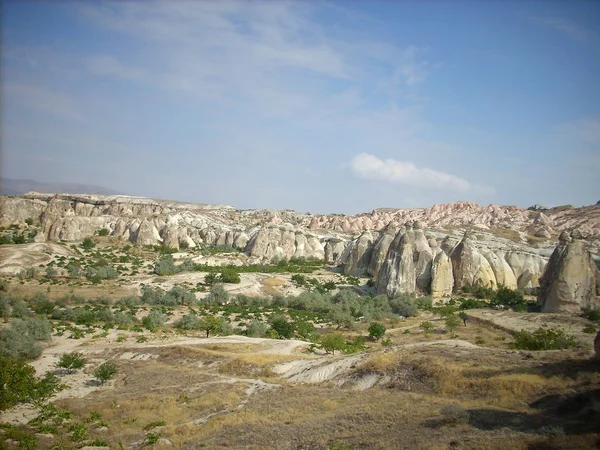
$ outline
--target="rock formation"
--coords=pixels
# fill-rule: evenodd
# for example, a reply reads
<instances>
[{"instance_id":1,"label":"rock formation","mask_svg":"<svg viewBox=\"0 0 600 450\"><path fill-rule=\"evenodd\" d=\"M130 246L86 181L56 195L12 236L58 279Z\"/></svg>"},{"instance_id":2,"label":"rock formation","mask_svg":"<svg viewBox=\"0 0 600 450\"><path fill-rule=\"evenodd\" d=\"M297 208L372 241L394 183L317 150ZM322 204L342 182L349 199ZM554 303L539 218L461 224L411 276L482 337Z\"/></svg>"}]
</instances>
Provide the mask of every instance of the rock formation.
<instances>
[{"instance_id":1,"label":"rock formation","mask_svg":"<svg viewBox=\"0 0 600 450\"><path fill-rule=\"evenodd\" d=\"M431 294L434 299L451 296L453 289L454 281L451 262L448 256L444 251L440 251L433 260L432 269Z\"/></svg>"},{"instance_id":2,"label":"rock formation","mask_svg":"<svg viewBox=\"0 0 600 450\"><path fill-rule=\"evenodd\" d=\"M581 239L579 231L573 231L569 239L565 234L561 234L559 242L548 263L541 281L538 301L542 308L542 312L578 313L583 309L595 309L599 307L596 297L596 267L592 260L588 247Z\"/></svg>"}]
</instances>

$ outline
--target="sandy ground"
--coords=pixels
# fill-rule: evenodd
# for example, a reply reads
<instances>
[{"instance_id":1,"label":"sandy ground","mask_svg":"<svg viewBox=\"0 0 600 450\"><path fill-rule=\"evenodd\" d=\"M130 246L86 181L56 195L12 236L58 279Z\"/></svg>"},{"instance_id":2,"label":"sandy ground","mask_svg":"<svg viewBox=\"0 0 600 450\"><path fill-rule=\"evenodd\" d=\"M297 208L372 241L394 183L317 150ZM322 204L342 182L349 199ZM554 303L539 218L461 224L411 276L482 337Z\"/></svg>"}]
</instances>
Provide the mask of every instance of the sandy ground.
<instances>
[{"instance_id":1,"label":"sandy ground","mask_svg":"<svg viewBox=\"0 0 600 450\"><path fill-rule=\"evenodd\" d=\"M55 258L55 256L63 256L67 257L78 256L67 246L54 243L27 243L29 244L9 245L4 245L0 246L0 274L13 275L18 275L24 268L33 267L37 267L41 264L46 264Z\"/></svg>"}]
</instances>

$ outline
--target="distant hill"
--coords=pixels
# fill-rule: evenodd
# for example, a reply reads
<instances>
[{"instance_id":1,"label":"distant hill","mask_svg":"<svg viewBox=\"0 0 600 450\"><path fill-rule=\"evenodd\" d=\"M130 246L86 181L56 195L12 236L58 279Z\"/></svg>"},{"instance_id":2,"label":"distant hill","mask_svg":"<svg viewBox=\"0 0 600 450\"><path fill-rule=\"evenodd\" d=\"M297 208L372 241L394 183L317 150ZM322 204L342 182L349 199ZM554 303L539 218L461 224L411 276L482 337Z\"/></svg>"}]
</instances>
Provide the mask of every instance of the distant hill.
<instances>
[{"instance_id":1,"label":"distant hill","mask_svg":"<svg viewBox=\"0 0 600 450\"><path fill-rule=\"evenodd\" d=\"M121 192L103 187L99 186L74 183L49 183L30 180L0 178L0 193L3 195L22 195L28 192L33 191L44 193L72 193L85 194L108 195L114 195L121 194Z\"/></svg>"}]
</instances>

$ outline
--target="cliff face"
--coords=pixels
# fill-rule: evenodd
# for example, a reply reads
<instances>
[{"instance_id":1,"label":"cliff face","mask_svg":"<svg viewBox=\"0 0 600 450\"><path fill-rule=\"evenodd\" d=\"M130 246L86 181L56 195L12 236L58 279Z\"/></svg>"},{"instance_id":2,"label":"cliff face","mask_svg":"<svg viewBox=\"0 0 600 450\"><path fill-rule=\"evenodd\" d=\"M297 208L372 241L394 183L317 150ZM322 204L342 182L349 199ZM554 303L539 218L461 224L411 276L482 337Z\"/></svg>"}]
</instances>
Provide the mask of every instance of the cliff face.
<instances>
[{"instance_id":1,"label":"cliff face","mask_svg":"<svg viewBox=\"0 0 600 450\"><path fill-rule=\"evenodd\" d=\"M325 259L329 263L343 266L347 274L374 277L378 291L390 295L419 291L442 297L461 287L478 284L491 287L502 285L513 288L535 287L546 266L552 242L547 236L557 236L560 230L576 226L596 245L600 236L600 205L581 208L558 208L542 211L530 211L515 207L491 206L483 207L466 201L420 209L401 210L387 209L354 216L301 214L290 210L238 210L230 206L195 204L126 196L112 196L31 193L20 197L0 196L0 225L5 226L31 219L40 223L41 229L35 241L79 241L103 228L109 229L109 234L139 245L160 244L177 247L184 243L191 247L199 245L228 245L244 251L250 256L265 262L283 258L301 257ZM536 242L544 248L532 248L529 242Z\"/></svg>"}]
</instances>

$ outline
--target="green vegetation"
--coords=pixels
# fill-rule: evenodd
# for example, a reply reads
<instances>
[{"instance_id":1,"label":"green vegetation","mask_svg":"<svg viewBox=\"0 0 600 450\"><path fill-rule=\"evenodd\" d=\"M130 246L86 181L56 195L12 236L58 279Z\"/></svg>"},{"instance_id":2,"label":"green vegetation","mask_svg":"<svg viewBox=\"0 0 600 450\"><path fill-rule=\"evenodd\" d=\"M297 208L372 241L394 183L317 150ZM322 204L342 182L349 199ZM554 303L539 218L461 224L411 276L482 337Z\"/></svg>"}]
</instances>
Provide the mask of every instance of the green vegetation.
<instances>
[{"instance_id":1,"label":"green vegetation","mask_svg":"<svg viewBox=\"0 0 600 450\"><path fill-rule=\"evenodd\" d=\"M56 376L49 372L41 379L35 378L35 370L31 366L10 356L0 356L0 411L7 409L16 404L32 401L41 401L49 397L62 388Z\"/></svg>"},{"instance_id":2,"label":"green vegetation","mask_svg":"<svg viewBox=\"0 0 600 450\"><path fill-rule=\"evenodd\" d=\"M107 381L113 379L117 373L118 369L116 365L111 361L107 361L96 368L93 373L93 376L97 379L103 384Z\"/></svg>"},{"instance_id":3,"label":"green vegetation","mask_svg":"<svg viewBox=\"0 0 600 450\"><path fill-rule=\"evenodd\" d=\"M523 350L541 351L542 350L558 350L571 348L579 346L579 343L573 335L568 334L561 328L556 326L550 327L542 326L532 333L522 330L514 334L514 341L511 345L512 348Z\"/></svg>"},{"instance_id":4,"label":"green vegetation","mask_svg":"<svg viewBox=\"0 0 600 450\"><path fill-rule=\"evenodd\" d=\"M90 237L86 237L83 241L81 245L82 248L86 250L90 250L95 247L95 243L94 242Z\"/></svg>"},{"instance_id":5,"label":"green vegetation","mask_svg":"<svg viewBox=\"0 0 600 450\"><path fill-rule=\"evenodd\" d=\"M334 356L336 349L340 351L344 349L346 345L345 339L341 333L337 332L333 333L329 333L322 336L320 342L322 347L327 353L331 352Z\"/></svg>"},{"instance_id":6,"label":"green vegetation","mask_svg":"<svg viewBox=\"0 0 600 450\"><path fill-rule=\"evenodd\" d=\"M78 352L68 353L62 354L59 360L56 365L59 368L64 368L70 373L85 366L86 360L82 353Z\"/></svg>"},{"instance_id":7,"label":"green vegetation","mask_svg":"<svg viewBox=\"0 0 600 450\"><path fill-rule=\"evenodd\" d=\"M373 338L377 341L383 337L386 331L386 327L382 323L374 322L368 327L369 336Z\"/></svg>"},{"instance_id":8,"label":"green vegetation","mask_svg":"<svg viewBox=\"0 0 600 450\"><path fill-rule=\"evenodd\" d=\"M445 322L446 327L450 332L452 337L454 337L456 328L460 325L460 320L456 315L452 314L451 314L446 317Z\"/></svg>"},{"instance_id":9,"label":"green vegetation","mask_svg":"<svg viewBox=\"0 0 600 450\"><path fill-rule=\"evenodd\" d=\"M428 321L422 321L419 326L424 332L426 336L430 333L435 329L435 325L432 322Z\"/></svg>"}]
</instances>

